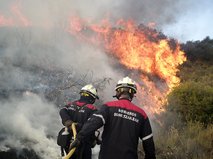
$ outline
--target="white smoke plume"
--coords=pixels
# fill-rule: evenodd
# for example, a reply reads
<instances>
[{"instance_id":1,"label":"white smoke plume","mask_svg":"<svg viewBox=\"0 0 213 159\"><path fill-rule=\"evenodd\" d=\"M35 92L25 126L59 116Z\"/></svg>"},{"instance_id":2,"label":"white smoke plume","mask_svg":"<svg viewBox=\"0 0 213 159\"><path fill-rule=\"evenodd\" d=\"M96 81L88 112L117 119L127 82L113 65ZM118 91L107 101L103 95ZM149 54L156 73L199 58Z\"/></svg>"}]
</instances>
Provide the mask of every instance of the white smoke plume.
<instances>
[{"instance_id":1,"label":"white smoke plume","mask_svg":"<svg viewBox=\"0 0 213 159\"><path fill-rule=\"evenodd\" d=\"M61 121L58 110L59 105L55 105L54 100L45 98L45 91L49 90L53 87L60 89L58 86L62 85L63 74L56 76L57 72L54 73L54 69L58 69L64 72L69 71L72 78L81 79L82 74L88 73L88 70L92 70L93 74L90 73L84 81L85 83L93 80L97 78L107 77L113 77L116 73L109 64L108 57L99 50L94 48L94 47L77 43L73 38L63 32L56 32L55 30L48 30L29 28L0 28L1 36L0 40L2 44L0 50L0 88L1 92L0 97L1 103L0 120L1 134L0 151L7 151L11 149L20 150L25 149L34 150L39 157L44 159L60 157L60 147L56 144L56 139L58 132L62 127ZM78 94L71 98L66 102L71 102L79 97ZM60 33L63 34L60 40L54 38L54 36L60 36ZM68 94L76 92L69 92L72 90L67 90ZM114 89L109 88L114 94ZM111 98L113 94L109 94L109 98ZM67 103L63 102L59 103L62 105ZM36 95L37 93L41 95ZM28 91L29 95L26 92Z\"/></svg>"},{"instance_id":2,"label":"white smoke plume","mask_svg":"<svg viewBox=\"0 0 213 159\"><path fill-rule=\"evenodd\" d=\"M11 98L6 102L1 102L0 120L1 130L1 138L2 140L0 146L0 150L7 150L11 148L15 149L20 150L24 148L29 149L33 149L37 154L43 158L55 158L60 155L59 150L58 152L58 147L55 143L55 139L57 132L60 128L60 122L58 114L58 110L53 103L50 103L44 99L35 94L29 94L25 93L19 98Z\"/></svg>"}]
</instances>

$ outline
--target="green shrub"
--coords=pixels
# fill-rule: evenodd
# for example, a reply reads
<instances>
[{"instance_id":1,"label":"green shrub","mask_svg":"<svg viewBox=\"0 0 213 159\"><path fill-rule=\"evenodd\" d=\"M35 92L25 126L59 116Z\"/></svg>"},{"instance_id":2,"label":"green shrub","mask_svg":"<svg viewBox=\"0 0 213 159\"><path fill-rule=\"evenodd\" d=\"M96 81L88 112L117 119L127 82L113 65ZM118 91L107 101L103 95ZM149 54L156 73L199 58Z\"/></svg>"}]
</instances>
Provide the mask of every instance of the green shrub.
<instances>
[{"instance_id":1,"label":"green shrub","mask_svg":"<svg viewBox=\"0 0 213 159\"><path fill-rule=\"evenodd\" d=\"M213 88L210 86L206 86L201 83L197 83L193 81L194 82L186 82L179 85L179 86L174 88L172 92L167 96L168 102L168 103L165 109L176 113L180 113L185 121L190 121L192 120L193 122L198 121L203 123L206 125L209 123L213 123Z\"/></svg>"}]
</instances>

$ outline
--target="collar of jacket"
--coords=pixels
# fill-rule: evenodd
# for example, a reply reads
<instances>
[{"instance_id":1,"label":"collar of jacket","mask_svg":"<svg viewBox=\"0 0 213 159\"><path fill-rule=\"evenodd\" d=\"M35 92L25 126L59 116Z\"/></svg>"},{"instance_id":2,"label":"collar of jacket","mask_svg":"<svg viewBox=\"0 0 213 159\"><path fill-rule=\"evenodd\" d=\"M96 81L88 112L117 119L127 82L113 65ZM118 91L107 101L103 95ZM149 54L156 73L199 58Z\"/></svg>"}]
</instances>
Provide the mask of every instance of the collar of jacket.
<instances>
[{"instance_id":1,"label":"collar of jacket","mask_svg":"<svg viewBox=\"0 0 213 159\"><path fill-rule=\"evenodd\" d=\"M81 99L77 100L82 103L91 104L87 99L81 97Z\"/></svg>"},{"instance_id":2,"label":"collar of jacket","mask_svg":"<svg viewBox=\"0 0 213 159\"><path fill-rule=\"evenodd\" d=\"M131 102L131 99L125 98L121 98L118 100L127 100Z\"/></svg>"}]
</instances>

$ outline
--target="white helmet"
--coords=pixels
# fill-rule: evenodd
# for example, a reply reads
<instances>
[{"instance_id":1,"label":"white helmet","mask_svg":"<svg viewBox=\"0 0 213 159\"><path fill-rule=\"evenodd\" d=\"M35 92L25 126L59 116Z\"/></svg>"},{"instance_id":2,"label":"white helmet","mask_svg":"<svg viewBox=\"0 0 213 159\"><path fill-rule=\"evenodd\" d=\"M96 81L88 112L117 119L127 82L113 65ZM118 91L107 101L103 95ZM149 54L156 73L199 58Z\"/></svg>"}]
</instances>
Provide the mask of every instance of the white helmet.
<instances>
[{"instance_id":1,"label":"white helmet","mask_svg":"<svg viewBox=\"0 0 213 159\"><path fill-rule=\"evenodd\" d=\"M85 85L81 90L79 93L82 95L85 94L86 96L87 93L93 97L95 100L96 98L99 99L99 97L97 95L97 89L96 91L95 86L94 88L92 84L87 84L89 85Z\"/></svg>"},{"instance_id":2,"label":"white helmet","mask_svg":"<svg viewBox=\"0 0 213 159\"><path fill-rule=\"evenodd\" d=\"M136 94L135 93L137 92L137 88L135 83L132 79L127 76L127 77L120 79L117 84L115 90L116 91L120 92L127 91L130 93ZM129 89L124 89L127 88Z\"/></svg>"}]
</instances>

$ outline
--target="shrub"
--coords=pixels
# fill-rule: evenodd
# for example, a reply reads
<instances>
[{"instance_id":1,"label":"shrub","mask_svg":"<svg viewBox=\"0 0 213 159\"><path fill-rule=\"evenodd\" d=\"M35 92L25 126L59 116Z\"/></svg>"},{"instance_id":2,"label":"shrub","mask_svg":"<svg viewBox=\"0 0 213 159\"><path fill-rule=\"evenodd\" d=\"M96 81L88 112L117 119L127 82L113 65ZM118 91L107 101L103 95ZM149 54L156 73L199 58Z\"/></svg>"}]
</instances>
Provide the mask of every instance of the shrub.
<instances>
[{"instance_id":1,"label":"shrub","mask_svg":"<svg viewBox=\"0 0 213 159\"><path fill-rule=\"evenodd\" d=\"M203 123L206 125L209 123L213 123L213 115L212 117L213 111L213 88L210 86L203 86L202 83L190 82L185 82L174 88L172 92L168 95L168 103L166 107L166 109L171 111L173 112L180 113L185 121L194 121L192 122L198 121Z\"/></svg>"}]
</instances>

